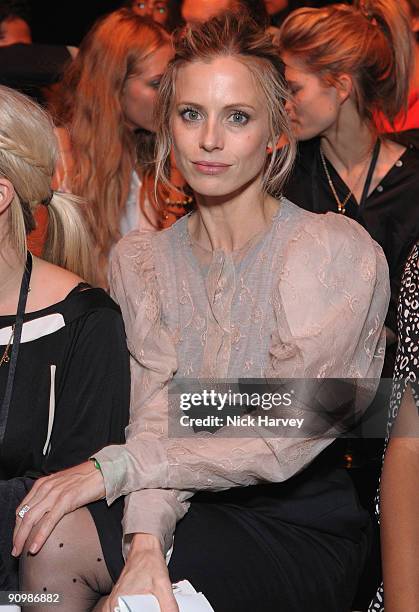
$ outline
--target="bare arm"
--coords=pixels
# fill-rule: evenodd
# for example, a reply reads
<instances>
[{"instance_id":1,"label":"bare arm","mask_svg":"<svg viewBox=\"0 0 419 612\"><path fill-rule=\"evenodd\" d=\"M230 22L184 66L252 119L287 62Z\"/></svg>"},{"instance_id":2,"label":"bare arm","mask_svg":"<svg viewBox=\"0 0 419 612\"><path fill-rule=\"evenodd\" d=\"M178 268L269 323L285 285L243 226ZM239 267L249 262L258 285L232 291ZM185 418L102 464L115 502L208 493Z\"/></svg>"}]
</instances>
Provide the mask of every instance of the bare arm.
<instances>
[{"instance_id":1,"label":"bare arm","mask_svg":"<svg viewBox=\"0 0 419 612\"><path fill-rule=\"evenodd\" d=\"M418 410L413 398L412 391L409 386L404 395L388 447L384 463L381 485L381 531L385 608L386 612L416 612L419 600L419 523L418 519L419 497L419 423Z\"/></svg>"}]
</instances>

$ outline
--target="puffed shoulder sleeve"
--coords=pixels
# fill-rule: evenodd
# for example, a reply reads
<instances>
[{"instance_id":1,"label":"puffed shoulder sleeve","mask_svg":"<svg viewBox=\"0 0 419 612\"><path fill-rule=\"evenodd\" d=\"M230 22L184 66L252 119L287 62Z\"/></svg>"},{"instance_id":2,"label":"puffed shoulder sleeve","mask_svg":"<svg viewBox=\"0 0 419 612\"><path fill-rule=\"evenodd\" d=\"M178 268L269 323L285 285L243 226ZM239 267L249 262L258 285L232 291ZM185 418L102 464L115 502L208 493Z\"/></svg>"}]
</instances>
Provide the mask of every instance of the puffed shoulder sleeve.
<instances>
[{"instance_id":1,"label":"puffed shoulder sleeve","mask_svg":"<svg viewBox=\"0 0 419 612\"><path fill-rule=\"evenodd\" d=\"M152 440L167 436L168 410L168 397L167 384L177 367L177 361L174 345L161 323L160 301L151 242L151 233L133 232L119 242L114 251L110 266L110 282L111 294L120 305L124 321L128 347L131 358L131 387L130 422L126 431L127 441L138 438ZM158 537L165 552L170 548L176 523L187 512L188 504L183 501L192 495L186 492L166 489L150 489L131 492L126 498L123 523L124 543L128 544L132 533L150 533ZM124 446L111 446L103 449L94 455L100 463L105 482L107 502L111 503L122 494L120 486L121 478L130 478L135 467L128 465L124 459Z\"/></svg>"},{"instance_id":2,"label":"puffed shoulder sleeve","mask_svg":"<svg viewBox=\"0 0 419 612\"><path fill-rule=\"evenodd\" d=\"M277 322L272 344L270 375L279 377L286 376L313 378L334 378L379 379L383 364L385 349L385 335L383 324L388 307L390 294L388 266L381 248L357 222L334 213L320 215L304 212L297 231L285 248L279 271L278 281L273 298Z\"/></svg>"}]
</instances>

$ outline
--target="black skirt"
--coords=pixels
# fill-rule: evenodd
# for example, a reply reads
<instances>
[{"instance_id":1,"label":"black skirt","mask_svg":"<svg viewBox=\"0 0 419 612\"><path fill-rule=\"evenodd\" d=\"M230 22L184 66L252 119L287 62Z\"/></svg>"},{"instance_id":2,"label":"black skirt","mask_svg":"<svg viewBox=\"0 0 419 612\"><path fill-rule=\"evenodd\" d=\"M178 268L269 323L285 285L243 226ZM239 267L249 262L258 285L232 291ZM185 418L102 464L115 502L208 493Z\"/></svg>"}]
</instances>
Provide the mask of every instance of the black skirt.
<instances>
[{"instance_id":1,"label":"black skirt","mask_svg":"<svg viewBox=\"0 0 419 612\"><path fill-rule=\"evenodd\" d=\"M172 582L188 579L197 590L204 593L216 612L279 612L349 612L355 595L359 578L370 544L370 521L368 513L361 508L350 477L344 469L334 467L335 449L331 448L323 453L303 472L283 483L258 485L215 493L198 493L192 498L190 510L177 526L174 539L174 548L169 564L169 571ZM113 517L106 527L101 523L100 510L94 516L107 565L112 577L115 582L123 568L121 549L122 530L121 524L123 505L119 499L113 506Z\"/></svg>"}]
</instances>

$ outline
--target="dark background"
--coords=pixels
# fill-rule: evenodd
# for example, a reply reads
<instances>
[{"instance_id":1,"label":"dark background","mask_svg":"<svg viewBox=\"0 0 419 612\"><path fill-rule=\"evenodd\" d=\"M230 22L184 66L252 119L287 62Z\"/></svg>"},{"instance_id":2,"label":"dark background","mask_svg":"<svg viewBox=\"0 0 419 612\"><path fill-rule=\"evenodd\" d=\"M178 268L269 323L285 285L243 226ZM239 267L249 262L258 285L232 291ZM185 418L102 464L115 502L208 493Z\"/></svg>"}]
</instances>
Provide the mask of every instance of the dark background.
<instances>
[{"instance_id":1,"label":"dark background","mask_svg":"<svg viewBox=\"0 0 419 612\"><path fill-rule=\"evenodd\" d=\"M71 0L28 0L31 12L31 22L33 41L43 43L73 45L77 46L98 17L120 7L123 0L81 0L77 1ZM326 5L338 0L311 0L306 3L315 6ZM343 3L349 0L340 0Z\"/></svg>"},{"instance_id":2,"label":"dark background","mask_svg":"<svg viewBox=\"0 0 419 612\"><path fill-rule=\"evenodd\" d=\"M31 0L29 4L31 9L31 22L33 42L73 45L78 46L84 35L99 16L114 10L120 6L121 2L117 0L83 0L79 1L47 0Z\"/></svg>"}]
</instances>

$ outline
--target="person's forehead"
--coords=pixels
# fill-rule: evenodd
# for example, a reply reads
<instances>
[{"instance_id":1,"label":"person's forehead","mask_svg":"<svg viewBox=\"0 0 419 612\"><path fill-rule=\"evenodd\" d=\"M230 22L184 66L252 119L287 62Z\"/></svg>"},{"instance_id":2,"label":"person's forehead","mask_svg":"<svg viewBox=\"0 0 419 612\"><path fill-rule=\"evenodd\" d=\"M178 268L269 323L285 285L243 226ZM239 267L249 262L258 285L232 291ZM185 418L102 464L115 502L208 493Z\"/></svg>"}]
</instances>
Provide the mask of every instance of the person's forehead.
<instances>
[{"instance_id":1,"label":"person's forehead","mask_svg":"<svg viewBox=\"0 0 419 612\"><path fill-rule=\"evenodd\" d=\"M163 73L165 70L168 62L173 55L173 50L170 44L164 44L144 58L138 67L138 73L147 78L151 75L157 73Z\"/></svg>"},{"instance_id":2,"label":"person's forehead","mask_svg":"<svg viewBox=\"0 0 419 612\"><path fill-rule=\"evenodd\" d=\"M295 77L308 77L312 74L306 65L302 60L295 57L287 52L285 52L280 56L283 61L285 72L287 78L291 75Z\"/></svg>"},{"instance_id":3,"label":"person's forehead","mask_svg":"<svg viewBox=\"0 0 419 612\"><path fill-rule=\"evenodd\" d=\"M182 4L182 13L186 21L203 21L207 19L211 16L213 16L220 12L227 10L235 4L234 0L185 0Z\"/></svg>"},{"instance_id":4,"label":"person's forehead","mask_svg":"<svg viewBox=\"0 0 419 612\"><path fill-rule=\"evenodd\" d=\"M191 98L204 100L210 98L218 98L220 102L226 105L240 102L254 105L256 100L260 100L260 93L258 85L251 71L246 63L237 58L219 56L208 62L200 61L189 63L179 69L176 80L176 99L186 96Z\"/></svg>"}]
</instances>

